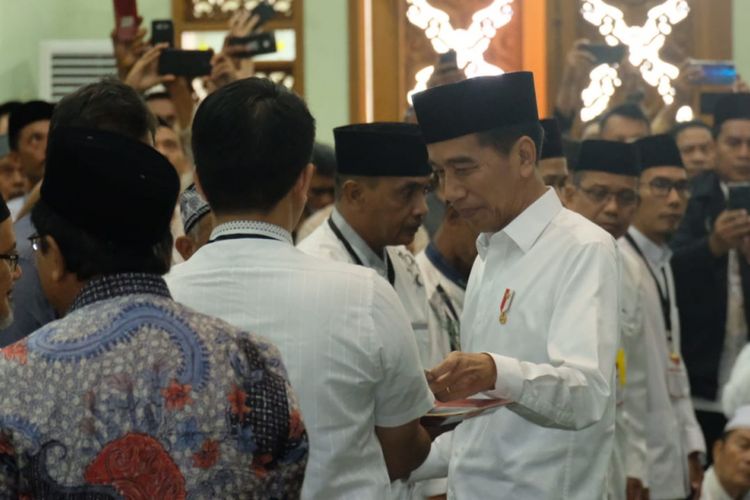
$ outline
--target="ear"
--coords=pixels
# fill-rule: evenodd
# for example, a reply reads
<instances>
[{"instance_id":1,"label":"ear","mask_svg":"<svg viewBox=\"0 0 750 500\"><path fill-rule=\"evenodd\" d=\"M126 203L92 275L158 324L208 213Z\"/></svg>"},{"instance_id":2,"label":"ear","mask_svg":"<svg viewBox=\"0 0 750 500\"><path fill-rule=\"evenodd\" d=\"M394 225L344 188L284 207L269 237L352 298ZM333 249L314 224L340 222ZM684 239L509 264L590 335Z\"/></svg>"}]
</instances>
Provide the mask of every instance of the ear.
<instances>
[{"instance_id":1,"label":"ear","mask_svg":"<svg viewBox=\"0 0 750 500\"><path fill-rule=\"evenodd\" d=\"M565 186L562 192L564 205L565 204L569 204L573 197L575 193L576 189L569 181Z\"/></svg>"},{"instance_id":2,"label":"ear","mask_svg":"<svg viewBox=\"0 0 750 500\"><path fill-rule=\"evenodd\" d=\"M63 281L68 273L64 257L55 239L51 236L44 236L46 249L42 250L45 259L47 259L49 263L48 267L50 271L50 279L55 282L59 283Z\"/></svg>"},{"instance_id":3,"label":"ear","mask_svg":"<svg viewBox=\"0 0 750 500\"><path fill-rule=\"evenodd\" d=\"M535 144L531 138L527 136L522 136L517 142L515 146L520 163L520 175L525 178L535 175L535 169L537 162L537 149Z\"/></svg>"},{"instance_id":4,"label":"ear","mask_svg":"<svg viewBox=\"0 0 750 500\"><path fill-rule=\"evenodd\" d=\"M176 238L175 243L175 247L184 260L187 261L195 252L195 246L193 242L189 237L183 235Z\"/></svg>"},{"instance_id":5,"label":"ear","mask_svg":"<svg viewBox=\"0 0 750 500\"><path fill-rule=\"evenodd\" d=\"M714 457L714 461L716 461L716 458L720 456L723 449L723 441L719 439L718 439L713 443L712 456Z\"/></svg>"},{"instance_id":6,"label":"ear","mask_svg":"<svg viewBox=\"0 0 750 500\"><path fill-rule=\"evenodd\" d=\"M207 200L207 198L204 191L203 190L197 170L194 166L193 171L193 181L195 185L196 189L196 190L199 194L204 200Z\"/></svg>"},{"instance_id":7,"label":"ear","mask_svg":"<svg viewBox=\"0 0 750 500\"><path fill-rule=\"evenodd\" d=\"M312 163L308 163L304 169L300 173L292 191L295 195L302 198L303 204L307 202L307 195L315 169L314 165Z\"/></svg>"},{"instance_id":8,"label":"ear","mask_svg":"<svg viewBox=\"0 0 750 500\"><path fill-rule=\"evenodd\" d=\"M347 202L355 206L362 206L366 201L366 193L363 184L353 179L346 179L342 186L342 198Z\"/></svg>"}]
</instances>

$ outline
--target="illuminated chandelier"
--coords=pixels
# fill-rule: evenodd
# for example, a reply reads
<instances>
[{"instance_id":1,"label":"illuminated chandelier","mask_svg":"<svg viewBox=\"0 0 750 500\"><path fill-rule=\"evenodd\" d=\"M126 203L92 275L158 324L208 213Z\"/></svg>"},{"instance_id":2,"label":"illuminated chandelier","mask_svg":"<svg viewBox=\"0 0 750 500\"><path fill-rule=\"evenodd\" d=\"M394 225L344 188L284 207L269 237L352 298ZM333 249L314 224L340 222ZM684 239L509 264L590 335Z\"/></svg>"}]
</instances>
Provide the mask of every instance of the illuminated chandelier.
<instances>
[{"instance_id":1,"label":"illuminated chandelier","mask_svg":"<svg viewBox=\"0 0 750 500\"><path fill-rule=\"evenodd\" d=\"M455 50L457 66L462 69L468 78L502 74L502 69L485 61L484 54L488 49L492 40L499 29L509 23L513 16L511 5L514 0L494 0L491 5L475 12L472 17L472 24L466 29L456 29L451 26L451 20L447 13L430 5L427 0L406 0L409 7L406 14L409 21L424 32L437 54L444 54L451 50ZM412 94L426 89L427 83L435 70L435 66L427 66L416 73L416 85L406 96L410 103Z\"/></svg>"},{"instance_id":2,"label":"illuminated chandelier","mask_svg":"<svg viewBox=\"0 0 750 500\"><path fill-rule=\"evenodd\" d=\"M622 44L628 48L628 61L639 70L644 81L657 89L665 104L671 104L674 100L675 90L671 82L679 76L679 68L660 59L659 51L664 46L667 36L671 34L673 25L677 24L686 18L690 10L687 0L667 0L649 10L646 23L642 26L629 26L625 23L623 11L601 0L582 0L582 15L586 21L598 27L599 31L605 38L606 43L611 46ZM594 68L590 74L590 84L582 93L583 107L581 111L581 120L586 121L593 119L606 109L610 99L621 82L616 68L606 63Z\"/></svg>"}]
</instances>

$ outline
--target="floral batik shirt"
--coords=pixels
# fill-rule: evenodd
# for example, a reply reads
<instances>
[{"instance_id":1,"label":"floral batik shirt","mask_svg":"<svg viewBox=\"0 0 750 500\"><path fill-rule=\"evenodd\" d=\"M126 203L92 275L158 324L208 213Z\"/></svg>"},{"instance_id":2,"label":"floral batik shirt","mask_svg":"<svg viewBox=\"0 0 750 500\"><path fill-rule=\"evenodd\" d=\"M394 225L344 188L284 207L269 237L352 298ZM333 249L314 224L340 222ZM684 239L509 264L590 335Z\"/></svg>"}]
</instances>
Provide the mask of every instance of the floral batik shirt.
<instances>
[{"instance_id":1,"label":"floral batik shirt","mask_svg":"<svg viewBox=\"0 0 750 500\"><path fill-rule=\"evenodd\" d=\"M24 498L127 499L236 498L283 499L299 497L306 463L308 443L295 398L276 348L264 340L211 317L201 315L173 301L161 277L145 274L122 274L91 280L78 296L68 314L0 352L0 497Z\"/></svg>"}]
</instances>

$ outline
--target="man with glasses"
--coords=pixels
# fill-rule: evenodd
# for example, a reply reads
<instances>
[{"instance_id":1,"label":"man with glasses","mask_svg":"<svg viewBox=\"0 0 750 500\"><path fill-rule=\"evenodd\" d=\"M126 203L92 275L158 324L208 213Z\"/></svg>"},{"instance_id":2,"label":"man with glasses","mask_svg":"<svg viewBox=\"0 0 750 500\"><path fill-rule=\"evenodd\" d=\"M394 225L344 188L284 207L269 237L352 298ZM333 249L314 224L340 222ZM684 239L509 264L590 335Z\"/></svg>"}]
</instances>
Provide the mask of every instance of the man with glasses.
<instances>
[{"instance_id":1,"label":"man with glasses","mask_svg":"<svg viewBox=\"0 0 750 500\"><path fill-rule=\"evenodd\" d=\"M0 264L0 329L8 327L13 321L12 297L11 295L14 283L21 277L21 268L19 264L19 258L16 248L16 242L13 229L13 223L10 212L5 202L0 197L0 253L0 260L4 261L6 265Z\"/></svg>"},{"instance_id":2,"label":"man with glasses","mask_svg":"<svg viewBox=\"0 0 750 500\"><path fill-rule=\"evenodd\" d=\"M642 277L638 261L627 253L622 253L620 324L621 335L616 367L617 379L616 394L615 445L609 472L608 499L629 499L640 498L646 477L646 440L645 435L647 374L641 287ZM617 239L625 234L633 219L637 206L637 190L639 170L636 148L631 144L600 140L583 141L572 180L565 188L563 199L566 208L579 213L604 229Z\"/></svg>"},{"instance_id":3,"label":"man with glasses","mask_svg":"<svg viewBox=\"0 0 750 500\"><path fill-rule=\"evenodd\" d=\"M639 189L640 199L632 225L620 241L621 251L638 260L642 277L644 336L647 355L647 414L645 422L648 451L648 484L651 499L686 498L691 491L699 491L702 479L701 456L706 450L702 432L696 420L690 397L690 386L680 347L680 321L670 260L672 253L667 243L676 231L685 212L689 196L687 174L674 140L665 134L645 138L636 142L640 159L641 174Z\"/></svg>"},{"instance_id":4,"label":"man with glasses","mask_svg":"<svg viewBox=\"0 0 750 500\"><path fill-rule=\"evenodd\" d=\"M716 103L714 125L716 145L715 171L702 174L693 183L693 193L684 219L671 244L674 251L673 264L681 322L684 326L683 341L683 354L689 371L696 414L708 442L713 442L721 436L726 423L721 407L722 389L726 383L739 353L748 340L748 319L750 312L750 244L750 207L740 206L734 210L730 193L734 184L750 181L750 94L726 94Z\"/></svg>"}]
</instances>

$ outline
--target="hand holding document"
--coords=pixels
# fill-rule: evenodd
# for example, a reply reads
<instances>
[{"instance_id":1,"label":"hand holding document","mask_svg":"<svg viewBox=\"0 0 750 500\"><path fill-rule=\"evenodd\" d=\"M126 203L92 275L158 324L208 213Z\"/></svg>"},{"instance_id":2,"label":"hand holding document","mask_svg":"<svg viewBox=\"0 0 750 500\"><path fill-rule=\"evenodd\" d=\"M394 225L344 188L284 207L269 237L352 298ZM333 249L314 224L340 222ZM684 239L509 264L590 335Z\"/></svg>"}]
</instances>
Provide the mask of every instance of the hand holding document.
<instances>
[{"instance_id":1,"label":"hand holding document","mask_svg":"<svg viewBox=\"0 0 750 500\"><path fill-rule=\"evenodd\" d=\"M447 402L437 401L435 407L426 414L421 420L422 424L427 427L446 426L454 426L466 419L474 417L506 405L511 401L500 399L464 399Z\"/></svg>"}]
</instances>

